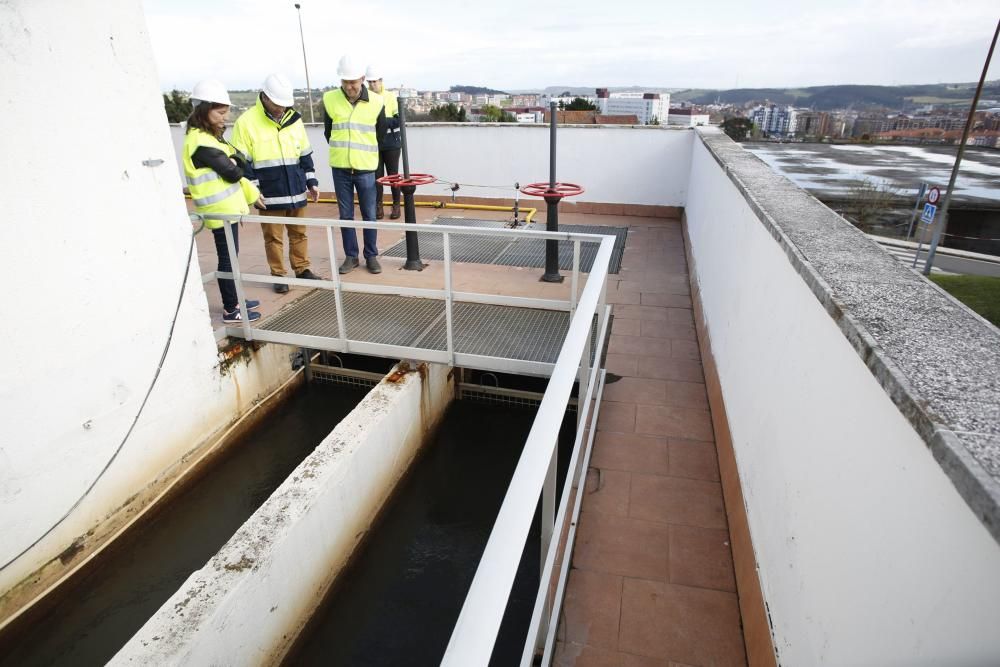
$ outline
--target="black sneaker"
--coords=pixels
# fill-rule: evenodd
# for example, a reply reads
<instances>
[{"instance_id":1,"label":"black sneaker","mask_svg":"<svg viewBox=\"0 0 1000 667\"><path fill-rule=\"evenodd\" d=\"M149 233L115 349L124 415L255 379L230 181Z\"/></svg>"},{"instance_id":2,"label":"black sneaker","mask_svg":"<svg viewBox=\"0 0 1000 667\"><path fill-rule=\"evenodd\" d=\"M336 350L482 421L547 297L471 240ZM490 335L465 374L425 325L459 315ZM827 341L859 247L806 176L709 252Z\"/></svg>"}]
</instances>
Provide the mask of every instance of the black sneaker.
<instances>
[{"instance_id":1,"label":"black sneaker","mask_svg":"<svg viewBox=\"0 0 1000 667\"><path fill-rule=\"evenodd\" d=\"M366 265L369 272L373 274L379 274L382 270L379 262L375 256L366 258Z\"/></svg>"},{"instance_id":2,"label":"black sneaker","mask_svg":"<svg viewBox=\"0 0 1000 667\"><path fill-rule=\"evenodd\" d=\"M282 294L289 292L289 287L287 284L279 283L275 283L273 286L273 290L275 293Z\"/></svg>"},{"instance_id":3,"label":"black sneaker","mask_svg":"<svg viewBox=\"0 0 1000 667\"><path fill-rule=\"evenodd\" d=\"M337 271L341 274L346 274L350 272L359 266L359 262L357 257L347 256Z\"/></svg>"},{"instance_id":4,"label":"black sneaker","mask_svg":"<svg viewBox=\"0 0 1000 667\"><path fill-rule=\"evenodd\" d=\"M223 323L233 323L237 324L243 322L242 314L239 308L238 308L231 312L223 311ZM248 321L253 322L261 318L260 313L252 311L248 311Z\"/></svg>"},{"instance_id":5,"label":"black sneaker","mask_svg":"<svg viewBox=\"0 0 1000 667\"><path fill-rule=\"evenodd\" d=\"M260 300L255 300L249 299L245 301L247 310L253 310L257 309L260 305Z\"/></svg>"},{"instance_id":6,"label":"black sneaker","mask_svg":"<svg viewBox=\"0 0 1000 667\"><path fill-rule=\"evenodd\" d=\"M322 278L314 273L309 269L307 269L299 273L296 274L296 278L302 279L313 280L322 280Z\"/></svg>"}]
</instances>

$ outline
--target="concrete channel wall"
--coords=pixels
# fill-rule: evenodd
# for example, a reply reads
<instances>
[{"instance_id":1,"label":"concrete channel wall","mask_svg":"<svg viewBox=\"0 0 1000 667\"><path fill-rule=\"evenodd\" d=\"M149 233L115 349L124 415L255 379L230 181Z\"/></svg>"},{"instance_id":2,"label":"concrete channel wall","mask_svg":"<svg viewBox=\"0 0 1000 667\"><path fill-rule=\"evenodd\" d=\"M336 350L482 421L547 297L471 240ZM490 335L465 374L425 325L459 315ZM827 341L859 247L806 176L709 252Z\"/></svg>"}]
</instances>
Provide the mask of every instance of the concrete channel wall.
<instances>
[{"instance_id":1,"label":"concrete channel wall","mask_svg":"<svg viewBox=\"0 0 1000 667\"><path fill-rule=\"evenodd\" d=\"M309 455L202 570L196 571L112 660L113 665L245 665L273 663L282 657L319 602L335 576L344 565L419 450L442 417L454 393L453 373L449 367L420 365L419 370L389 374Z\"/></svg>"},{"instance_id":2,"label":"concrete channel wall","mask_svg":"<svg viewBox=\"0 0 1000 667\"><path fill-rule=\"evenodd\" d=\"M11 129L0 136L4 159L0 170L5 193L5 264L10 280L0 355L0 622L76 565L103 539L134 515L219 433L290 376L289 349L277 345L221 357L213 333L196 253L191 253L193 230L178 192L182 188L139 0L84 1L68 3L0 2L0 74ZM71 119L53 130L52 117L25 100L38 99L40 81L72 105ZM111 122L108 107L127 110L127 122Z\"/></svg>"},{"instance_id":3,"label":"concrete channel wall","mask_svg":"<svg viewBox=\"0 0 1000 667\"><path fill-rule=\"evenodd\" d=\"M993 665L1000 654L1000 547L988 528L994 517L987 508L992 479L959 442L960 432L996 428L989 406L958 403L989 397L1000 339L995 330L902 267L850 225L718 132L701 131L693 150L685 223L712 356L721 384L758 573L780 665ZM910 313L923 313L933 326L925 330ZM931 346L936 358L921 348Z\"/></svg>"},{"instance_id":4,"label":"concrete channel wall","mask_svg":"<svg viewBox=\"0 0 1000 667\"><path fill-rule=\"evenodd\" d=\"M597 202L624 205L679 207L684 205L688 181L690 149L694 136L694 130L654 126L559 126L557 179L583 185L586 193L565 202ZM453 123L418 123L407 127L412 171L432 174L443 180L491 187L461 186L458 196L499 199L514 197L514 182L522 184L549 180L549 127L541 124ZM322 126L310 125L308 131L321 190L333 192L332 176ZM448 184L436 184L419 188L418 194L435 196L448 201L452 193ZM183 139L183 129L175 124L171 129L175 151L179 153ZM524 197L522 205L544 207L544 200Z\"/></svg>"}]
</instances>

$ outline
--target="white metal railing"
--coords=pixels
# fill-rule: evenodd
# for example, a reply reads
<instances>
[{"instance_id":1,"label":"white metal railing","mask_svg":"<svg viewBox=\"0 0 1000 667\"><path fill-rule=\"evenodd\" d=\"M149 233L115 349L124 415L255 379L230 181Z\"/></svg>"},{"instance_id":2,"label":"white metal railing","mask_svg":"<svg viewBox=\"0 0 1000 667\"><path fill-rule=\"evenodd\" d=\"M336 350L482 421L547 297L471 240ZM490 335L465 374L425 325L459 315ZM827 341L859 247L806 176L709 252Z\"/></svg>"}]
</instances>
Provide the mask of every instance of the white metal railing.
<instances>
[{"instance_id":1,"label":"white metal railing","mask_svg":"<svg viewBox=\"0 0 1000 667\"><path fill-rule=\"evenodd\" d=\"M333 279L320 281L241 273L229 225L224 226L233 269L232 273L215 272L216 277L234 279L240 304L245 302L242 281L277 283L335 290L338 319L338 339L280 334L280 341L323 348L322 341L335 342L345 351L379 354L469 366L485 358L454 351L453 300L569 311L572 318L555 365L508 360L504 369L514 372L545 367L550 379L442 661L448 667L473 667L489 663L540 496L541 500L541 576L521 662L528 667L540 652L543 665L550 665L582 500L579 486L590 460L605 377L600 364L612 309L606 302L607 279L615 238L606 235L304 218L297 218L296 224L325 227ZM573 242L574 250L569 300L552 300L453 291L450 240L454 234L494 237L553 239ZM332 229L343 227L364 228L443 235L444 287L435 289L343 282L336 271L337 258ZM447 351L368 343L347 339L341 292L349 291L444 299L447 336ZM579 382L577 432L557 510L556 478L558 437L574 384ZM579 290L581 243L600 244L581 294ZM237 329L246 339L273 340L269 331L257 329L244 320ZM234 221L273 222L273 218L258 216L226 216ZM591 345L596 316L596 346ZM576 498L570 515L570 496ZM561 555L559 572L554 571Z\"/></svg>"},{"instance_id":2,"label":"white metal railing","mask_svg":"<svg viewBox=\"0 0 1000 667\"><path fill-rule=\"evenodd\" d=\"M581 243L601 244L590 275L594 277L604 246L609 262L614 238L603 235L575 233L378 222L314 218L296 218L295 224L325 228L332 278L328 280L316 280L248 273L241 270L229 224L223 226L232 268L231 272L209 272L203 276L203 281L219 278L234 279L239 304L246 302L244 283L283 284L334 291L337 316L337 337L327 337L261 329L244 318L240 325L223 326L216 333L217 338L234 335L250 340L290 344L308 348L422 360L430 362L548 376L555 364L456 352L453 308L455 301L563 311L573 314L577 307L579 289ZM512 241L528 238L572 242L574 250L569 299L546 299L497 294L455 291L452 282L451 238L455 235L508 238ZM382 283L355 283L344 281L336 270L339 260L332 230L345 227L349 228L442 235L444 279L442 288L415 287ZM348 338L343 305L343 292L351 292L442 299L445 307L446 350L380 343ZM273 222L274 218L252 215L241 216L213 214L218 219L259 223ZM601 281L606 280L608 261L604 262Z\"/></svg>"}]
</instances>

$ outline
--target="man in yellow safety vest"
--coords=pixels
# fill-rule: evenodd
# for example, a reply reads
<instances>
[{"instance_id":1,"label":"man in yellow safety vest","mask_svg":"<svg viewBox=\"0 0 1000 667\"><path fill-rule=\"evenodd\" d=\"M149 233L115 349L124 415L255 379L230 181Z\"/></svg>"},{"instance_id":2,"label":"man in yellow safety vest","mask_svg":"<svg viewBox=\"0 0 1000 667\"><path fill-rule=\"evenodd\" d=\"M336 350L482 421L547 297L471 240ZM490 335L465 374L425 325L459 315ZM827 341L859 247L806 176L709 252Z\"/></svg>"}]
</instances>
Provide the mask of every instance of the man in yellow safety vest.
<instances>
[{"instance_id":1,"label":"man in yellow safety vest","mask_svg":"<svg viewBox=\"0 0 1000 667\"><path fill-rule=\"evenodd\" d=\"M329 143L329 157L341 220L354 220L354 193L356 189L363 221L376 221L376 194L375 181L379 158L379 146L387 128L383 98L364 86L364 70L349 56L344 55L338 63L338 74L342 86L323 95L325 136ZM342 237L346 258L338 270L343 275L359 266L357 235L354 228L342 228ZM365 229L363 233L366 265L370 273L381 273L378 255L376 230Z\"/></svg>"},{"instance_id":2,"label":"man in yellow safety vest","mask_svg":"<svg viewBox=\"0 0 1000 667\"><path fill-rule=\"evenodd\" d=\"M382 142L379 147L379 165L377 169L377 177L387 174L394 175L399 173L399 164L401 153L401 140L398 97L395 92L385 89L381 69L374 65L368 65L365 78L370 90L382 95L385 105L385 113L387 124L387 131ZM400 188L394 186L391 190L392 198L392 209L389 217L394 220L400 218ZM382 185L377 184L377 198L376 219L383 219L384 215L383 201L384 189Z\"/></svg>"},{"instance_id":3,"label":"man in yellow safety vest","mask_svg":"<svg viewBox=\"0 0 1000 667\"><path fill-rule=\"evenodd\" d=\"M294 108L294 88L284 75L276 73L266 77L255 105L242 114L233 125L231 144L249 158L250 177L261 191L266 210L260 211L262 215L290 218L303 217L309 193L316 202L319 197L318 181L315 174L311 146L300 114ZM272 276L285 276L283 238L287 228L290 264L296 277L302 279L320 279L310 268L306 228L303 224L262 223L266 256ZM289 292L288 285L274 282L273 289L279 293Z\"/></svg>"}]
</instances>

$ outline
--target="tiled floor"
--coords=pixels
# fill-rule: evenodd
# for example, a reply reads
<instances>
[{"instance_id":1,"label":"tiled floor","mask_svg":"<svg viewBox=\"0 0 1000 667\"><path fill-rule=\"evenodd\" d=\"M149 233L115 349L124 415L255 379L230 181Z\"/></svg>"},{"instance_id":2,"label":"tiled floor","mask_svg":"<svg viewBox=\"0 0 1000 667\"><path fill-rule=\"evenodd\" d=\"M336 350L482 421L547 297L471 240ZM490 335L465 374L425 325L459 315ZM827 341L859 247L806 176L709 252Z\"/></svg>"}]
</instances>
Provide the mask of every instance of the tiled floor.
<instances>
[{"instance_id":1,"label":"tiled floor","mask_svg":"<svg viewBox=\"0 0 1000 667\"><path fill-rule=\"evenodd\" d=\"M608 372L619 377L606 386L587 483L560 629L555 664L564 667L730 666L746 664L730 545L708 403L695 330L680 224L676 221L627 218L630 232L621 275L612 278L608 293L615 315L607 361Z\"/></svg>"},{"instance_id":2,"label":"tiled floor","mask_svg":"<svg viewBox=\"0 0 1000 667\"><path fill-rule=\"evenodd\" d=\"M607 299L614 304L614 321L607 358L607 371L619 378L606 386L560 628L555 664L564 667L726 666L746 664L733 567L713 434L694 322L680 223L675 220L562 213L562 223L630 226L621 274L610 276ZM548 298L567 298L570 284L539 283L539 270L469 265L454 265L455 289ZM384 273L375 277L360 268L349 275L350 281L434 287L444 286L441 262L433 262L422 272L402 271L402 259L382 258ZM241 232L241 264L244 270L269 274L258 226L247 224ZM279 296L267 286L250 287L248 297L262 300L261 313L268 315L306 292L301 287ZM330 277L325 231L313 228L309 233L313 270ZM210 233L197 236L202 271L214 270L216 258ZM211 283L205 286L214 327L221 325L221 305L217 288ZM335 217L335 204L310 205L309 216ZM417 221L427 221L442 212L420 207ZM504 219L504 213L467 212L467 217ZM380 233L379 248L387 248L400 236ZM335 234L338 253L342 257L339 234Z\"/></svg>"}]
</instances>

